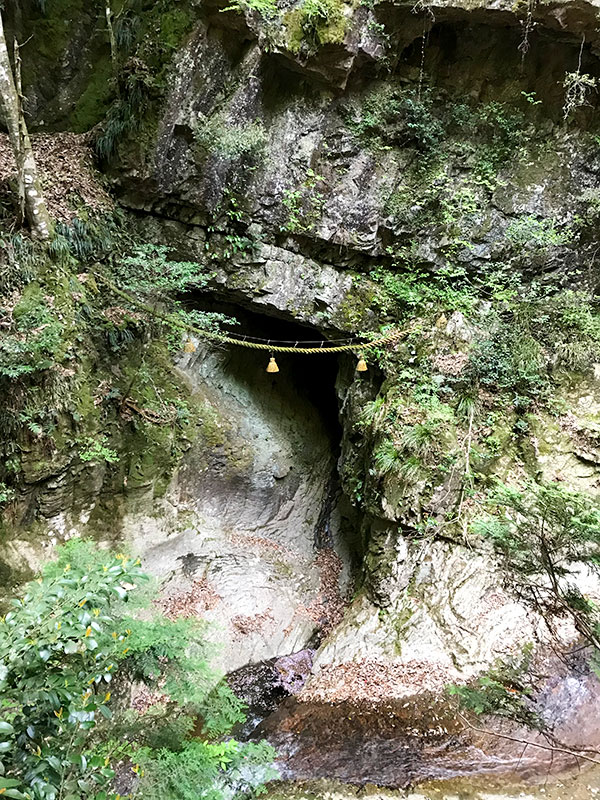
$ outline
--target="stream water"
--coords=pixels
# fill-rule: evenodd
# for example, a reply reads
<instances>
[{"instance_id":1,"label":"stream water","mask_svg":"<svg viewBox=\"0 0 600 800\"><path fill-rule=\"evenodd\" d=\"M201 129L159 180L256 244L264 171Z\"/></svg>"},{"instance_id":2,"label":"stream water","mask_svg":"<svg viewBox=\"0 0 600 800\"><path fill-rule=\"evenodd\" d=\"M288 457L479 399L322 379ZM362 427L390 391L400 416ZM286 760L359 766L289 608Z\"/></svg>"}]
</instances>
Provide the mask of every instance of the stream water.
<instances>
[{"instance_id":1,"label":"stream water","mask_svg":"<svg viewBox=\"0 0 600 800\"><path fill-rule=\"evenodd\" d=\"M339 798L355 796L353 787L376 786L386 790L428 789L422 797L446 797L442 790L453 798L484 797L492 790L503 795L512 786L518 797L523 790L527 796L554 797L569 800L594 797L600 789L600 769L565 752L549 749L547 737L505 720L495 719L486 723L496 736L466 727L444 697L421 695L377 705L301 702L291 695L256 725L251 737L268 739L278 752L277 764L283 780L291 787L299 782L333 781L346 786L348 793ZM600 744L599 684L594 675L550 679L540 696L546 721L565 748L580 747L598 748ZM559 793L566 779L572 793ZM319 792L305 795L311 798L331 797Z\"/></svg>"}]
</instances>

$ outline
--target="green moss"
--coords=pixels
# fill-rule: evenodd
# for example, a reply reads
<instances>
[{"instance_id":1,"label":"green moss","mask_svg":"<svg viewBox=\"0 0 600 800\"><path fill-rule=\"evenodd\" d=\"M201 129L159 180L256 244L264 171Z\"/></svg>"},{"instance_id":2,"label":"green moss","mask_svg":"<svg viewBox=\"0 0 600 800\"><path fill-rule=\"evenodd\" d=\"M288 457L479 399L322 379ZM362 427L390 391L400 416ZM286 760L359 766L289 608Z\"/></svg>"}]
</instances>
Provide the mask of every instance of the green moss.
<instances>
[{"instance_id":1,"label":"green moss","mask_svg":"<svg viewBox=\"0 0 600 800\"><path fill-rule=\"evenodd\" d=\"M159 20L159 27L160 39L164 47L174 50L178 48L184 37L191 29L194 23L194 16L190 10L186 8L179 8L170 10L161 14Z\"/></svg>"},{"instance_id":2,"label":"green moss","mask_svg":"<svg viewBox=\"0 0 600 800\"><path fill-rule=\"evenodd\" d=\"M296 8L286 13L283 17L283 23L287 32L286 45L289 51L295 54L299 53L304 37L304 33L302 23L302 13L300 8Z\"/></svg>"},{"instance_id":3,"label":"green moss","mask_svg":"<svg viewBox=\"0 0 600 800\"><path fill-rule=\"evenodd\" d=\"M339 305L332 316L334 324L344 330L353 331L363 330L369 327L369 321L377 294L377 286L372 282L359 275L354 275L351 290L347 292L343 300Z\"/></svg>"},{"instance_id":4,"label":"green moss","mask_svg":"<svg viewBox=\"0 0 600 800\"><path fill-rule=\"evenodd\" d=\"M18 323L23 322L30 317L36 315L40 306L45 306L42 290L38 282L32 282L24 289L21 297L13 310L13 318Z\"/></svg>"},{"instance_id":5,"label":"green moss","mask_svg":"<svg viewBox=\"0 0 600 800\"><path fill-rule=\"evenodd\" d=\"M311 49L316 49L320 46L327 44L338 44L344 41L347 29L348 19L344 12L346 4L337 0L304 0L300 6L287 12L283 17L283 23L286 30L286 45L292 53L298 53L305 41Z\"/></svg>"},{"instance_id":6,"label":"green moss","mask_svg":"<svg viewBox=\"0 0 600 800\"><path fill-rule=\"evenodd\" d=\"M109 54L104 55L95 63L91 78L83 93L78 99L74 109L70 116L70 126L74 132L85 132L89 130L102 120L106 113L113 95L112 80L112 66Z\"/></svg>"},{"instance_id":7,"label":"green moss","mask_svg":"<svg viewBox=\"0 0 600 800\"><path fill-rule=\"evenodd\" d=\"M139 44L136 50L136 56L142 60L152 72L154 81L158 87L164 82L166 68L169 64L174 53L181 45L186 35L193 29L196 19L194 12L189 9L186 3L180 3L178 8L165 8L173 3L158 2L148 16L139 36Z\"/></svg>"},{"instance_id":8,"label":"green moss","mask_svg":"<svg viewBox=\"0 0 600 800\"><path fill-rule=\"evenodd\" d=\"M407 630L410 626L410 623L414 613L408 606L404 606L398 613L394 615L392 623L398 640L402 640L404 637Z\"/></svg>"},{"instance_id":9,"label":"green moss","mask_svg":"<svg viewBox=\"0 0 600 800\"><path fill-rule=\"evenodd\" d=\"M40 18L34 20L31 26L34 37L38 56L45 57L58 65L72 37L72 28L84 11L84 0L47 0L45 12Z\"/></svg>"},{"instance_id":10,"label":"green moss","mask_svg":"<svg viewBox=\"0 0 600 800\"><path fill-rule=\"evenodd\" d=\"M174 464L177 451L176 444L176 437L173 431L166 427L149 423L141 423L133 436L126 437L126 443L128 452L127 491L143 488L152 488L155 496L162 496L166 490Z\"/></svg>"}]
</instances>

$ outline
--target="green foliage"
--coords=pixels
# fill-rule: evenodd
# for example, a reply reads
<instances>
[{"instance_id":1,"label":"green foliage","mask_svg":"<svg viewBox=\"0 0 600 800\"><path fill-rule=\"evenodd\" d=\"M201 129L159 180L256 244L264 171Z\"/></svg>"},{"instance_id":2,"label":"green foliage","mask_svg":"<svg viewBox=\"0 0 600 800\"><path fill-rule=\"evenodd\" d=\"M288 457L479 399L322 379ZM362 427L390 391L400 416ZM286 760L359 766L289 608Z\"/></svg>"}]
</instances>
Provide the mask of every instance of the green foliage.
<instances>
[{"instance_id":1,"label":"green foliage","mask_svg":"<svg viewBox=\"0 0 600 800\"><path fill-rule=\"evenodd\" d=\"M499 485L489 499L490 515L474 522L473 531L490 540L504 560L521 592L542 615L562 613L570 617L584 640L600 652L600 616L597 606L585 597L570 579L574 564L585 563L597 571L600 565L600 505L589 495L571 491L557 484L546 483L540 484L530 483L523 489Z\"/></svg>"},{"instance_id":2,"label":"green foliage","mask_svg":"<svg viewBox=\"0 0 600 800\"><path fill-rule=\"evenodd\" d=\"M216 116L206 121L197 125L194 130L194 137L198 147L204 152L217 154L225 158L239 162L249 166L255 165L260 161L267 139L265 127L261 122L256 121L240 125L233 125Z\"/></svg>"},{"instance_id":3,"label":"green foliage","mask_svg":"<svg viewBox=\"0 0 600 800\"><path fill-rule=\"evenodd\" d=\"M303 0L300 10L301 14L301 23L304 35L307 41L312 45L316 46L328 40L326 32L329 27L341 23L342 19L341 4L335 0Z\"/></svg>"},{"instance_id":4,"label":"green foliage","mask_svg":"<svg viewBox=\"0 0 600 800\"><path fill-rule=\"evenodd\" d=\"M450 695L457 696L461 707L478 715L491 714L511 719L540 730L544 727L543 722L534 709L531 701L532 689L528 682L527 672L531 662L532 644L524 645L522 655L505 662L497 662L493 668L478 678L475 684L470 686L449 686L447 690Z\"/></svg>"},{"instance_id":5,"label":"green foliage","mask_svg":"<svg viewBox=\"0 0 600 800\"><path fill-rule=\"evenodd\" d=\"M133 292L139 292L152 295L173 292L181 292L205 287L211 275L205 272L201 264L194 262L170 260L170 249L163 245L143 244L136 247L132 251L115 262L114 273L123 287Z\"/></svg>"},{"instance_id":6,"label":"green foliage","mask_svg":"<svg viewBox=\"0 0 600 800\"><path fill-rule=\"evenodd\" d=\"M497 163L501 163L514 156L515 152L525 139L525 118L523 112L514 106L503 103L493 101L476 108L475 113L475 121L477 134L488 143L490 150L490 157Z\"/></svg>"},{"instance_id":7,"label":"green foliage","mask_svg":"<svg viewBox=\"0 0 600 800\"><path fill-rule=\"evenodd\" d=\"M98 462L115 463L119 461L119 456L115 450L107 446L107 439L105 435L98 437L85 437L81 442L79 453L80 459L84 462Z\"/></svg>"},{"instance_id":8,"label":"green foliage","mask_svg":"<svg viewBox=\"0 0 600 800\"><path fill-rule=\"evenodd\" d=\"M138 37L142 25L142 21L140 17L132 12L132 10L124 8L114 22L113 27L114 35L116 44L120 51L125 54L130 52Z\"/></svg>"},{"instance_id":9,"label":"green foliage","mask_svg":"<svg viewBox=\"0 0 600 800\"><path fill-rule=\"evenodd\" d=\"M477 343L471 352L468 365L468 373L474 383L510 392L514 395L539 398L546 388L546 362L541 345L531 334L515 326L506 324L498 327L489 338Z\"/></svg>"},{"instance_id":10,"label":"green foliage","mask_svg":"<svg viewBox=\"0 0 600 800\"><path fill-rule=\"evenodd\" d=\"M495 513L473 524L475 532L490 539L496 547L519 573L529 575L546 571L556 589L561 577L568 575L570 562L585 561L593 564L600 563L600 507L589 496L570 491L558 484L531 484L522 490L500 485L491 496L489 502Z\"/></svg>"},{"instance_id":11,"label":"green foliage","mask_svg":"<svg viewBox=\"0 0 600 800\"><path fill-rule=\"evenodd\" d=\"M268 19L274 17L277 13L277 5L276 0L236 0L230 5L221 11L235 11L242 13L249 11L253 11Z\"/></svg>"},{"instance_id":12,"label":"green foliage","mask_svg":"<svg viewBox=\"0 0 600 800\"><path fill-rule=\"evenodd\" d=\"M38 285L31 282L16 305L8 312L11 322L9 326L4 328L0 334L0 376L11 379L47 370L60 355L62 343L63 324Z\"/></svg>"},{"instance_id":13,"label":"green foliage","mask_svg":"<svg viewBox=\"0 0 600 800\"><path fill-rule=\"evenodd\" d=\"M167 310L168 317L153 317L152 311L148 312L148 323L162 325L164 329L167 342L171 351L176 352L181 348L182 329L196 327L206 330L217 331L222 324L236 324L237 320L220 313L188 308L175 296L192 290L204 288L212 276L199 262L192 262L171 260L169 248L162 245L143 244L114 262L113 271L121 287L137 300L143 295L156 306ZM134 315L131 320L139 325L139 307L133 302L130 309ZM108 330L114 332L114 325Z\"/></svg>"},{"instance_id":14,"label":"green foliage","mask_svg":"<svg viewBox=\"0 0 600 800\"><path fill-rule=\"evenodd\" d=\"M99 570L96 555L90 554L92 570L81 566L85 561L84 553L71 543L63 553L59 562L47 568L39 581L31 583L23 597L13 602L13 607L0 623L0 699L6 743L0 745L2 773L16 782L13 796L52 800L58 796L93 797L113 778L115 772L101 759L95 758L86 746L91 732L103 718L110 719L111 713L106 704L110 698L109 686L123 653L127 633L118 620L129 594L125 586L134 585L144 578L138 564L129 560L108 557Z\"/></svg>"},{"instance_id":15,"label":"green foliage","mask_svg":"<svg viewBox=\"0 0 600 800\"><path fill-rule=\"evenodd\" d=\"M534 305L536 336L552 351L555 368L561 367L574 371L587 371L600 353L600 316L597 305L597 299L582 291L564 290Z\"/></svg>"},{"instance_id":16,"label":"green foliage","mask_svg":"<svg viewBox=\"0 0 600 800\"><path fill-rule=\"evenodd\" d=\"M454 421L453 411L448 405L440 401L436 394L428 387L417 385L412 391L398 395L384 406L382 401L378 409L371 404L363 413L361 421L369 420L374 434L380 438L373 454L373 472L380 477L391 473L404 484L413 485L430 470L437 470L440 466L445 429Z\"/></svg>"},{"instance_id":17,"label":"green foliage","mask_svg":"<svg viewBox=\"0 0 600 800\"><path fill-rule=\"evenodd\" d=\"M32 241L20 234L0 234L0 295L3 296L14 290L19 289L34 279L36 272L36 266L37 262L35 248Z\"/></svg>"},{"instance_id":18,"label":"green foliage","mask_svg":"<svg viewBox=\"0 0 600 800\"><path fill-rule=\"evenodd\" d=\"M100 159L109 161L116 156L120 143L137 136L143 140L142 132L155 126L159 102L166 86L167 76L172 57L187 34L192 30L195 20L193 12L184 3L175 8L171 0L158 0L148 9L142 9L136 0L125 0L117 13L114 28L118 48L117 71L118 92L95 139L96 150Z\"/></svg>"},{"instance_id":19,"label":"green foliage","mask_svg":"<svg viewBox=\"0 0 600 800\"><path fill-rule=\"evenodd\" d=\"M391 439L384 439L373 453L373 459L378 473L383 476L397 469L402 462L402 454Z\"/></svg>"},{"instance_id":20,"label":"green foliage","mask_svg":"<svg viewBox=\"0 0 600 800\"><path fill-rule=\"evenodd\" d=\"M573 371L587 371L600 352L600 316L597 311L596 300L587 293L567 290L548 295L533 284L519 289L502 314L490 315L488 323L490 330L489 337L476 343L470 354L466 377L476 385L491 387L511 394L515 398L522 398L526 406L530 401L547 402L550 396L552 372L562 369ZM505 306L512 293L504 296Z\"/></svg>"},{"instance_id":21,"label":"green foliage","mask_svg":"<svg viewBox=\"0 0 600 800\"><path fill-rule=\"evenodd\" d=\"M394 271L380 267L370 273L370 278L382 287L382 293L378 300L387 311L393 309L400 315L410 314L417 310L424 312L451 310L471 311L476 303L476 298L471 290L460 285L460 278L464 276L464 269L450 267L440 269L433 273L418 269L410 270L400 268Z\"/></svg>"},{"instance_id":22,"label":"green foliage","mask_svg":"<svg viewBox=\"0 0 600 800\"><path fill-rule=\"evenodd\" d=\"M91 216L82 211L80 216L75 217L69 225L60 222L56 223L54 236L49 245L49 253L57 262L62 263L70 256L81 264L85 264L103 259L119 250L125 237L123 229L123 222L118 213Z\"/></svg>"},{"instance_id":23,"label":"green foliage","mask_svg":"<svg viewBox=\"0 0 600 800\"><path fill-rule=\"evenodd\" d=\"M429 158L420 159L416 172L419 173L431 163L433 156L439 156L446 150L449 155L453 150L459 152L464 146L465 133L477 146L477 150L488 163L492 171L513 155L525 139L525 117L522 111L515 106L498 102L477 105L445 99L437 94L434 89L428 89L419 93L386 82L371 91L365 98L361 106L359 121L350 122L356 133L384 146L414 146Z\"/></svg>"},{"instance_id":24,"label":"green foliage","mask_svg":"<svg viewBox=\"0 0 600 800\"><path fill-rule=\"evenodd\" d=\"M533 106L541 105L542 101L537 99L535 91L529 92L521 91L521 95L525 100L529 104Z\"/></svg>"},{"instance_id":25,"label":"green foliage","mask_svg":"<svg viewBox=\"0 0 600 800\"><path fill-rule=\"evenodd\" d=\"M509 224L506 231L506 236L513 246L518 248L525 247L539 249L561 246L571 242L573 237L572 231L567 228L558 229L556 220L549 218L539 219L531 215L524 216Z\"/></svg>"},{"instance_id":26,"label":"green foliage","mask_svg":"<svg viewBox=\"0 0 600 800\"><path fill-rule=\"evenodd\" d=\"M563 107L563 117L566 121L572 113L577 109L590 104L588 101L588 95L593 91L597 91L597 78L585 73L581 73L579 69L575 72L566 72L563 82L563 87L565 91Z\"/></svg>"},{"instance_id":27,"label":"green foliage","mask_svg":"<svg viewBox=\"0 0 600 800\"><path fill-rule=\"evenodd\" d=\"M164 749L148 754L142 751L137 757L144 771L140 786L141 797L157 797L172 800L225 800L256 797L264 791L264 784L278 775L270 766L273 756L272 749L263 743L241 744L230 739L226 742L216 744L200 741L189 742L180 752Z\"/></svg>"},{"instance_id":28,"label":"green foliage","mask_svg":"<svg viewBox=\"0 0 600 800\"><path fill-rule=\"evenodd\" d=\"M117 762L144 763L143 797L229 799L238 787L255 790L275 773L267 767L273 752L265 745L243 746L232 740L222 744L213 740L241 718L241 705L209 666L211 651L204 638L205 626L197 620L170 621L160 617L131 615L146 598L139 588L147 580L137 560L97 550L90 544L74 540L61 550L58 560L46 566L39 580L27 585L24 596L13 602L11 611L0 621L0 706L2 710L0 753L0 787L6 787L5 796L25 800L116 800L112 785ZM111 686L134 680L145 682L151 691L161 690L164 710L136 720L112 701ZM205 719L203 738L186 740L190 727L183 724L173 753L167 746L153 751L148 740L161 741L156 730L176 716L182 704L189 714ZM116 741L112 733L128 731L125 745Z\"/></svg>"},{"instance_id":29,"label":"green foliage","mask_svg":"<svg viewBox=\"0 0 600 800\"><path fill-rule=\"evenodd\" d=\"M347 19L344 13L344 0L304 0L301 4L287 13L284 17L284 23L287 29L287 46L294 53L300 52L301 48L310 51L315 51L319 46L329 43L339 43L343 41L347 27Z\"/></svg>"},{"instance_id":30,"label":"green foliage","mask_svg":"<svg viewBox=\"0 0 600 800\"><path fill-rule=\"evenodd\" d=\"M282 202L288 213L288 218L282 230L292 233L308 233L313 231L321 217L325 198L319 187L324 180L323 176L316 174L313 169L309 168L303 183L300 187L293 189L289 188L284 191Z\"/></svg>"},{"instance_id":31,"label":"green foliage","mask_svg":"<svg viewBox=\"0 0 600 800\"><path fill-rule=\"evenodd\" d=\"M121 96L116 99L110 107L104 121L95 138L95 147L98 157L104 161L110 161L117 153L119 143L131 135L140 131L144 116L155 89L155 84L152 76L143 64L135 63L134 67L128 75L124 76L124 90Z\"/></svg>"},{"instance_id":32,"label":"green foliage","mask_svg":"<svg viewBox=\"0 0 600 800\"><path fill-rule=\"evenodd\" d=\"M3 482L0 482L0 507L10 502L15 498L16 494L14 490Z\"/></svg>"},{"instance_id":33,"label":"green foliage","mask_svg":"<svg viewBox=\"0 0 600 800\"><path fill-rule=\"evenodd\" d=\"M383 142L400 146L414 146L426 153L438 147L445 135L444 123L435 115L433 96L431 92L425 92L419 97L413 90L405 91L385 84L367 96L361 110L359 122L354 125L358 135L378 138Z\"/></svg>"}]
</instances>

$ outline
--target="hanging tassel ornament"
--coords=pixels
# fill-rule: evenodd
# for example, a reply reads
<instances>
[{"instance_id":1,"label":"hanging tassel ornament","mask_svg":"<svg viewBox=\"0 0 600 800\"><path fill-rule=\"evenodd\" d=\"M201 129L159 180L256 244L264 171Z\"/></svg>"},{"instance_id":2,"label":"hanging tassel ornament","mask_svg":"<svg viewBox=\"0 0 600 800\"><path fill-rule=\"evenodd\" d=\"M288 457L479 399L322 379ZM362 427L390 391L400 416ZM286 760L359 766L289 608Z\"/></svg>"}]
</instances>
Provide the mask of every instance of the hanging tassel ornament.
<instances>
[{"instance_id":1,"label":"hanging tassel ornament","mask_svg":"<svg viewBox=\"0 0 600 800\"><path fill-rule=\"evenodd\" d=\"M195 344L191 338L188 338L185 343L183 350L186 353L191 353L195 352L197 348Z\"/></svg>"},{"instance_id":2,"label":"hanging tassel ornament","mask_svg":"<svg viewBox=\"0 0 600 800\"><path fill-rule=\"evenodd\" d=\"M361 372L366 372L368 368L365 360L363 356L361 356L358 361L356 368L356 371Z\"/></svg>"},{"instance_id":3,"label":"hanging tassel ornament","mask_svg":"<svg viewBox=\"0 0 600 800\"><path fill-rule=\"evenodd\" d=\"M277 373L279 372L279 368L274 357L270 357L270 359L268 365L266 369L267 373Z\"/></svg>"}]
</instances>

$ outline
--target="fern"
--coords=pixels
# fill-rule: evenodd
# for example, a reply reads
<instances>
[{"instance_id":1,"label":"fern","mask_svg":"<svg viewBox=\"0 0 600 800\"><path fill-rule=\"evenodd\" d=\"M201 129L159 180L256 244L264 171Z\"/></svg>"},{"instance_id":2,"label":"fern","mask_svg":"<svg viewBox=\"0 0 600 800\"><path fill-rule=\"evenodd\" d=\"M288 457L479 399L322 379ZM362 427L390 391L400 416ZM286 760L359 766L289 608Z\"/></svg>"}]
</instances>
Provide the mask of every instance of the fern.
<instances>
[{"instance_id":1,"label":"fern","mask_svg":"<svg viewBox=\"0 0 600 800\"><path fill-rule=\"evenodd\" d=\"M389 439L385 439L374 452L374 458L375 466L379 475L384 476L397 469L401 461L402 456L400 452L396 447L393 441Z\"/></svg>"}]
</instances>

